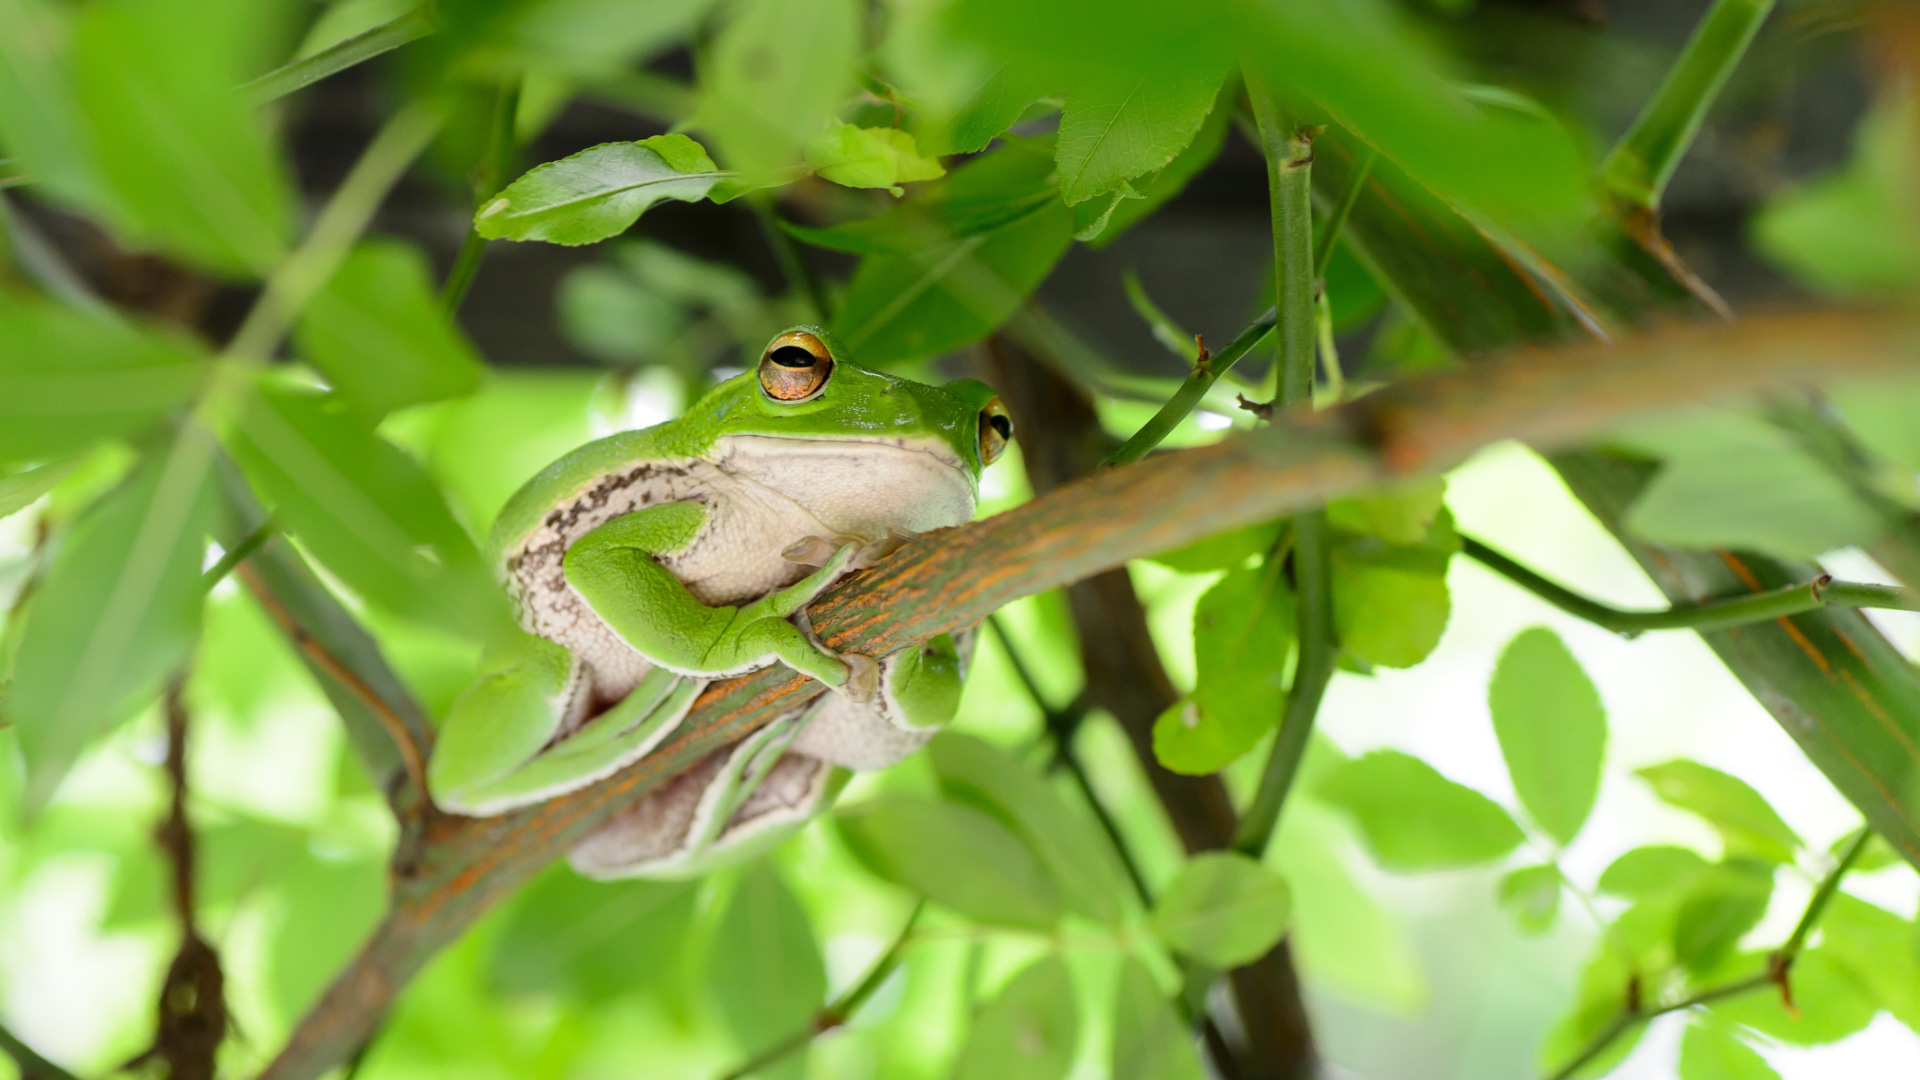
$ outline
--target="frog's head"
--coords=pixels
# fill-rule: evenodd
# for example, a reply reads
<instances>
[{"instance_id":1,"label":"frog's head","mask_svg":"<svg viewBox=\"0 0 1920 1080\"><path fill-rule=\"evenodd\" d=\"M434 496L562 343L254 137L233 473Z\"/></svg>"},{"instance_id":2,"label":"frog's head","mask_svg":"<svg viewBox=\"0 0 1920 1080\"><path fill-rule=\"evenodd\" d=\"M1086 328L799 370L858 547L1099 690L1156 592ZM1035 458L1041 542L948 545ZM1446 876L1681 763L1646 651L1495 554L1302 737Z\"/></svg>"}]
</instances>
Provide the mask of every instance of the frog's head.
<instances>
[{"instance_id":1,"label":"frog's head","mask_svg":"<svg viewBox=\"0 0 1920 1080\"><path fill-rule=\"evenodd\" d=\"M1010 416L991 388L970 378L937 387L860 368L844 360L828 330L814 326L798 326L776 335L763 352L755 368L731 381L713 398L715 436L756 435L809 442L866 443L914 448L933 453L975 483L983 469L1002 454L1014 435Z\"/></svg>"}]
</instances>

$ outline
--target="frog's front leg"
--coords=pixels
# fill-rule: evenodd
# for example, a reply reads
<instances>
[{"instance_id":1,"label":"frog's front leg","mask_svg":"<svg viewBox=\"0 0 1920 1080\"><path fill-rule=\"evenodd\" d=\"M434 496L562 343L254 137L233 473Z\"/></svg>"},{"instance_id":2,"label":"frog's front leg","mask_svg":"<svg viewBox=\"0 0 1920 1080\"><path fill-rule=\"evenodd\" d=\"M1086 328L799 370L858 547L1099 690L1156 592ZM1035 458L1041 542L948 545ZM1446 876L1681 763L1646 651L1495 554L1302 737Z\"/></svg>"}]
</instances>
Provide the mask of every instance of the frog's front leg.
<instances>
[{"instance_id":1,"label":"frog's front leg","mask_svg":"<svg viewBox=\"0 0 1920 1080\"><path fill-rule=\"evenodd\" d=\"M871 696L877 672L868 658L837 654L812 639L788 618L808 604L844 573L858 546L844 544L824 566L795 584L740 607L704 604L655 558L685 550L706 520L705 506L689 501L661 505L613 519L576 540L562 560L566 581L613 631L654 664L689 675L713 677L741 674L779 662L860 700Z\"/></svg>"}]
</instances>

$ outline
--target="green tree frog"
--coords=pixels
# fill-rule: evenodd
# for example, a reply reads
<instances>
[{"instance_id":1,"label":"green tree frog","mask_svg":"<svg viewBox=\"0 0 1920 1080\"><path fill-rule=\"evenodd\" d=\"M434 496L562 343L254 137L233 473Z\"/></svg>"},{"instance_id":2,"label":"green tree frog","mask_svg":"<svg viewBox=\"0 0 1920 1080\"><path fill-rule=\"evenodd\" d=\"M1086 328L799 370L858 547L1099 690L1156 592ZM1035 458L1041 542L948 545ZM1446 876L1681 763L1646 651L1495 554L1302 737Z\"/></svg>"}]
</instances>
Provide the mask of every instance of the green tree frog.
<instances>
[{"instance_id":1,"label":"green tree frog","mask_svg":"<svg viewBox=\"0 0 1920 1080\"><path fill-rule=\"evenodd\" d=\"M936 387L862 369L839 358L824 330L800 326L774 337L753 369L718 385L677 420L587 443L540 472L509 501L492 531L491 556L516 606L522 634L485 650L478 679L456 701L440 733L427 776L433 798L448 811L483 816L553 798L606 776L649 754L676 728L708 681L782 664L824 683L832 690L677 776L577 845L569 855L577 870L594 877L688 875L763 850L827 804L850 770L885 767L918 749L957 709L967 645L946 635L883 659L833 652L812 634L803 609L840 576L868 565L915 534L968 522L975 510L980 472L1003 452L1013 435L1007 412L988 387L971 379Z\"/></svg>"}]
</instances>

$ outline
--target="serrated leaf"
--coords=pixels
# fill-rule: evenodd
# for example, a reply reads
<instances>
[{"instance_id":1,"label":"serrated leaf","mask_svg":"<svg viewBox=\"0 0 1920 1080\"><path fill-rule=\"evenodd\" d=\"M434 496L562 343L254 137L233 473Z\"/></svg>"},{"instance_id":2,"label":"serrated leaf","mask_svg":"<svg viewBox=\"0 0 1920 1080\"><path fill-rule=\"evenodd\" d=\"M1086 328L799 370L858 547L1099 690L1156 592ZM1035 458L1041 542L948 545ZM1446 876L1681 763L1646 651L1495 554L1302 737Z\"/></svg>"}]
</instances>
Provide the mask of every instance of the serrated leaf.
<instances>
[{"instance_id":1,"label":"serrated leaf","mask_svg":"<svg viewBox=\"0 0 1920 1080\"><path fill-rule=\"evenodd\" d=\"M1543 1073L1558 1076L1575 1056L1584 1052L1602 1033L1611 1030L1627 1007L1627 986L1636 974L1609 945L1602 945L1582 970L1572 1003L1548 1032L1540 1045L1535 1061ZM1644 1034L1646 1024L1630 1025L1587 1065L1570 1075L1577 1080L1592 1080L1606 1075L1631 1053Z\"/></svg>"},{"instance_id":2,"label":"serrated leaf","mask_svg":"<svg viewBox=\"0 0 1920 1080\"><path fill-rule=\"evenodd\" d=\"M1512 851L1525 838L1504 809L1478 792L1449 780L1421 760L1395 751L1374 751L1331 770L1315 789L1319 797L1353 816L1374 855L1387 867L1405 872L1486 863Z\"/></svg>"},{"instance_id":3,"label":"serrated leaf","mask_svg":"<svg viewBox=\"0 0 1920 1080\"><path fill-rule=\"evenodd\" d=\"M805 1028L825 1002L827 978L823 959L805 911L781 877L765 860L757 860L741 876L715 930L707 977L725 1024L746 1053L756 1053ZM805 1053L796 1053L761 1075L796 1077L804 1075Z\"/></svg>"},{"instance_id":4,"label":"serrated leaf","mask_svg":"<svg viewBox=\"0 0 1920 1080\"><path fill-rule=\"evenodd\" d=\"M1552 927L1557 918L1561 898L1562 880L1559 870L1550 864L1518 868L1503 876L1499 884L1498 897L1502 908L1510 914L1523 931L1536 934L1544 932Z\"/></svg>"},{"instance_id":5,"label":"serrated leaf","mask_svg":"<svg viewBox=\"0 0 1920 1080\"><path fill-rule=\"evenodd\" d=\"M1745 859L1715 865L1694 876L1676 911L1674 931L1674 953L1677 960L1696 975L1710 971L1731 955L1741 938L1755 927L1764 915L1773 891L1773 867Z\"/></svg>"},{"instance_id":6,"label":"serrated leaf","mask_svg":"<svg viewBox=\"0 0 1920 1080\"><path fill-rule=\"evenodd\" d=\"M1063 1080L1072 1064L1078 1039L1078 1014L1073 984L1067 967L1057 954L1050 953L1015 976L977 1016L954 1072L955 1080Z\"/></svg>"},{"instance_id":7,"label":"serrated leaf","mask_svg":"<svg viewBox=\"0 0 1920 1080\"><path fill-rule=\"evenodd\" d=\"M1880 517L1852 489L1796 444L1791 435L1759 419L1723 410L1693 409L1656 425L1639 425L1620 437L1629 445L1661 455L1666 463L1628 513L1628 524L1635 533L1656 543L1689 548L1735 548L1756 550L1786 558L1810 558L1839 547L1871 539L1880 530Z\"/></svg>"},{"instance_id":8,"label":"serrated leaf","mask_svg":"<svg viewBox=\"0 0 1920 1080\"><path fill-rule=\"evenodd\" d=\"M33 461L63 455L104 437L132 434L150 426L185 403L207 373L203 355L185 340L128 322L97 318L69 308L34 302L13 303L0 297L0 302L0 405L0 461Z\"/></svg>"},{"instance_id":9,"label":"serrated leaf","mask_svg":"<svg viewBox=\"0 0 1920 1080\"><path fill-rule=\"evenodd\" d=\"M1010 754L974 736L948 731L936 736L927 752L946 798L985 810L1013 829L1052 874L1067 908L1110 925L1117 925L1125 914L1118 898L1129 888L1122 869L1113 858L1110 841L1068 806L1042 778Z\"/></svg>"},{"instance_id":10,"label":"serrated leaf","mask_svg":"<svg viewBox=\"0 0 1920 1080\"><path fill-rule=\"evenodd\" d=\"M487 639L511 625L503 597L486 572L470 538L453 519L437 486L412 459L374 434L338 401L325 396L263 383L249 392L228 433L228 445L255 487L274 504L276 520L362 597L399 615L430 622L463 637Z\"/></svg>"},{"instance_id":11,"label":"serrated leaf","mask_svg":"<svg viewBox=\"0 0 1920 1080\"><path fill-rule=\"evenodd\" d=\"M1283 520L1219 534L1171 551L1149 556L1148 560L1184 573L1196 574L1241 568L1252 558L1264 555L1273 549L1287 523Z\"/></svg>"},{"instance_id":12,"label":"serrated leaf","mask_svg":"<svg viewBox=\"0 0 1920 1080\"><path fill-rule=\"evenodd\" d=\"M1846 969L1876 1003L1908 1028L1920 1033L1920 930L1914 922L1844 893L1833 896L1821 921L1821 947L1824 953Z\"/></svg>"},{"instance_id":13,"label":"serrated leaf","mask_svg":"<svg viewBox=\"0 0 1920 1080\"><path fill-rule=\"evenodd\" d=\"M1082 237L1095 251L1103 248L1181 193L1192 179L1207 169L1220 154L1232 125L1234 106L1240 87L1237 79L1230 78L1222 87L1203 124L1186 148L1164 167L1133 182L1130 187L1138 197L1116 201L1101 231L1091 238Z\"/></svg>"},{"instance_id":14,"label":"serrated leaf","mask_svg":"<svg viewBox=\"0 0 1920 1080\"><path fill-rule=\"evenodd\" d=\"M330 384L355 404L370 421L399 408L469 393L480 381L480 362L472 347L438 305L425 256L414 246L386 240L369 240L359 245L344 261L331 281L310 301L300 320L297 337L303 353L325 374Z\"/></svg>"},{"instance_id":15,"label":"serrated leaf","mask_svg":"<svg viewBox=\"0 0 1920 1080\"><path fill-rule=\"evenodd\" d=\"M1227 70L1219 62L1188 65L1176 63L1080 80L1068 91L1055 146L1063 200L1070 206L1116 190L1128 181L1165 167L1190 144L1206 120Z\"/></svg>"},{"instance_id":16,"label":"serrated leaf","mask_svg":"<svg viewBox=\"0 0 1920 1080\"><path fill-rule=\"evenodd\" d=\"M1435 476L1407 482L1388 490L1349 499L1336 500L1328 504L1326 511L1329 524L1349 532L1377 537L1392 545L1418 545L1423 542L1444 505L1446 486L1445 477Z\"/></svg>"},{"instance_id":17,"label":"serrated leaf","mask_svg":"<svg viewBox=\"0 0 1920 1080\"><path fill-rule=\"evenodd\" d=\"M985 149L991 141L1014 125L1037 100L1050 92L1044 76L1023 65L999 64L944 121L936 124L925 141L929 153L948 154L975 153Z\"/></svg>"},{"instance_id":18,"label":"serrated leaf","mask_svg":"<svg viewBox=\"0 0 1920 1080\"><path fill-rule=\"evenodd\" d=\"M754 183L799 159L801 145L828 124L855 84L853 67L859 46L860 16L852 0L748 0L732 7L732 19L719 33L700 67L702 100L689 126L710 133L729 166Z\"/></svg>"},{"instance_id":19,"label":"serrated leaf","mask_svg":"<svg viewBox=\"0 0 1920 1080\"><path fill-rule=\"evenodd\" d=\"M1703 857L1688 849L1664 845L1650 845L1630 850L1619 857L1603 872L1598 882L1601 893L1635 900L1684 887L1694 874L1711 865Z\"/></svg>"},{"instance_id":20,"label":"serrated leaf","mask_svg":"<svg viewBox=\"0 0 1920 1080\"><path fill-rule=\"evenodd\" d=\"M901 183L931 180L946 174L939 161L920 155L912 134L897 129L860 127L839 122L810 140L805 147L805 158L819 176L834 183L853 188L889 188L895 196L902 194Z\"/></svg>"},{"instance_id":21,"label":"serrated leaf","mask_svg":"<svg viewBox=\"0 0 1920 1080\"><path fill-rule=\"evenodd\" d=\"M1488 698L1495 732L1520 803L1544 831L1563 845L1570 843L1590 814L1598 795L1607 734L1606 715L1596 688L1557 634L1543 626L1522 631L1503 650L1489 685Z\"/></svg>"},{"instance_id":22,"label":"serrated leaf","mask_svg":"<svg viewBox=\"0 0 1920 1080\"><path fill-rule=\"evenodd\" d=\"M536 240L572 246L597 242L626 231L648 207L663 199L691 202L702 200L726 174L715 166L698 144L684 135L668 134L628 143L605 143L536 167L521 176L475 214L474 229L487 239Z\"/></svg>"},{"instance_id":23,"label":"serrated leaf","mask_svg":"<svg viewBox=\"0 0 1920 1080\"><path fill-rule=\"evenodd\" d=\"M203 430L189 427L179 438L156 449L127 481L103 498L78 523L49 570L26 620L5 708L19 735L29 774L23 802L31 812L44 804L87 743L127 718L156 685L183 662L198 632L204 590L199 573L216 504L210 477L214 446Z\"/></svg>"},{"instance_id":24,"label":"serrated leaf","mask_svg":"<svg viewBox=\"0 0 1920 1080\"><path fill-rule=\"evenodd\" d=\"M591 78L616 76L632 68L635 62L690 35L714 5L716 0L655 0L639 4L621 0L546 0L512 5L512 16L496 34L508 46L536 59L542 70L558 70Z\"/></svg>"},{"instance_id":25,"label":"serrated leaf","mask_svg":"<svg viewBox=\"0 0 1920 1080\"><path fill-rule=\"evenodd\" d=\"M1039 929L1053 926L1063 912L1058 891L1046 869L1013 832L994 817L970 806L902 795L888 795L841 810L835 817L841 834L852 851L873 874L926 896L930 901L982 922Z\"/></svg>"},{"instance_id":26,"label":"serrated leaf","mask_svg":"<svg viewBox=\"0 0 1920 1080\"><path fill-rule=\"evenodd\" d=\"M645 989L673 985L694 915L696 889L692 882L633 881L612 883L585 880L563 866L546 872L516 898L498 937L493 941L487 969L487 984L501 995L560 994L586 1003L601 1004Z\"/></svg>"},{"instance_id":27,"label":"serrated leaf","mask_svg":"<svg viewBox=\"0 0 1920 1080\"><path fill-rule=\"evenodd\" d=\"M1205 852L1192 857L1156 902L1151 921L1152 928L1173 950L1215 968L1228 969L1248 963L1270 951L1283 935L1291 912L1291 896L1286 883L1276 871L1247 856L1231 852Z\"/></svg>"},{"instance_id":28,"label":"serrated leaf","mask_svg":"<svg viewBox=\"0 0 1920 1080\"><path fill-rule=\"evenodd\" d=\"M282 919L267 937L270 990L279 1020L290 1025L298 1020L331 982L377 922L386 904L387 872L381 860L370 858L336 860L302 853L281 881Z\"/></svg>"},{"instance_id":29,"label":"serrated leaf","mask_svg":"<svg viewBox=\"0 0 1920 1080\"><path fill-rule=\"evenodd\" d=\"M939 354L970 344L999 327L1043 280L1072 241L1072 211L1050 198L1002 225L963 236L949 236L905 252L878 252L865 256L857 267L833 327L840 341L862 362L883 364ZM951 204L1004 203L1011 191L1043 191L1052 164L1035 146L1008 145L973 160L946 179L944 196Z\"/></svg>"},{"instance_id":30,"label":"serrated leaf","mask_svg":"<svg viewBox=\"0 0 1920 1080\"><path fill-rule=\"evenodd\" d=\"M1680 1080L1779 1080L1779 1075L1752 1046L1739 1038L1724 1025L1697 1022L1688 1026L1682 1041L1678 1066Z\"/></svg>"},{"instance_id":31,"label":"serrated leaf","mask_svg":"<svg viewBox=\"0 0 1920 1080\"><path fill-rule=\"evenodd\" d=\"M1197 674L1194 693L1165 712L1154 723L1155 758L1172 771L1197 775L1219 770L1246 752L1277 724L1286 696L1286 671L1295 636L1295 604L1276 563L1231 571L1204 594L1195 606L1193 628Z\"/></svg>"},{"instance_id":32,"label":"serrated leaf","mask_svg":"<svg viewBox=\"0 0 1920 1080\"><path fill-rule=\"evenodd\" d=\"M1336 633L1345 655L1368 665L1403 669L1420 663L1437 646L1451 613L1450 594L1446 579L1448 560L1460 545L1449 514L1439 513L1418 545L1389 544L1373 536L1337 533L1332 553L1334 617Z\"/></svg>"},{"instance_id":33,"label":"serrated leaf","mask_svg":"<svg viewBox=\"0 0 1920 1080\"><path fill-rule=\"evenodd\" d=\"M1128 956L1121 969L1113 1019L1112 1080L1204 1080L1205 1074L1193 1047L1193 1037L1147 969L1138 959Z\"/></svg>"},{"instance_id":34,"label":"serrated leaf","mask_svg":"<svg viewBox=\"0 0 1920 1080\"><path fill-rule=\"evenodd\" d=\"M265 127L237 89L244 73L235 46L246 38L241 28L256 15L244 0L209 0L187 4L174 0L127 0L121 3L89 5L77 19L71 51L76 93L90 131L99 169L137 242L155 244L177 256L222 273L264 273L280 259L292 224L290 183L266 139Z\"/></svg>"},{"instance_id":35,"label":"serrated leaf","mask_svg":"<svg viewBox=\"0 0 1920 1080\"><path fill-rule=\"evenodd\" d=\"M1758 792L1737 778L1697 762L1682 759L1637 770L1636 774L1646 781L1661 800L1702 817L1719 831L1730 849L1780 862L1790 862L1800 845L1799 838Z\"/></svg>"}]
</instances>

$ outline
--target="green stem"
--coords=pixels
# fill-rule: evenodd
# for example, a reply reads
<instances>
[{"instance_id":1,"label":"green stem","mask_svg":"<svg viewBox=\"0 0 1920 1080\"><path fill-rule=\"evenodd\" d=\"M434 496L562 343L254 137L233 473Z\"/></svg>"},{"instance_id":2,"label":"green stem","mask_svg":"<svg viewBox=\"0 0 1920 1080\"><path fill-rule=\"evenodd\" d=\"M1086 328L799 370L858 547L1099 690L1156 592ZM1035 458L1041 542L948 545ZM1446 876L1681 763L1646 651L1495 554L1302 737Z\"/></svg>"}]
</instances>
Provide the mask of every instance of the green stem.
<instances>
[{"instance_id":1,"label":"green stem","mask_svg":"<svg viewBox=\"0 0 1920 1080\"><path fill-rule=\"evenodd\" d=\"M803 255L786 232L780 226L769 198L761 194L747 196L747 201L759 223L787 283L790 293L801 297L811 305L816 320L824 323L830 320L831 312L823 286L807 265Z\"/></svg>"},{"instance_id":2,"label":"green stem","mask_svg":"<svg viewBox=\"0 0 1920 1080\"><path fill-rule=\"evenodd\" d=\"M1580 1070L1603 1053L1624 1034L1657 1017L1711 1003L1771 986L1778 987L1784 996L1790 994L1790 969L1837 891L1842 880L1863 853L1873 834L1871 826L1863 826L1854 836L1846 850L1817 887L1789 939L1769 955L1767 971L1707 989L1662 1005L1648 1007L1638 1003L1632 993L1618 1015L1564 1066L1551 1075L1551 1080L1569 1080Z\"/></svg>"},{"instance_id":3,"label":"green stem","mask_svg":"<svg viewBox=\"0 0 1920 1080\"><path fill-rule=\"evenodd\" d=\"M506 185L506 177L512 169L516 146L515 128L521 89L520 80L514 80L502 86L495 104L487 148L475 171L473 181L475 215ZM450 316L458 310L476 274L487 247L487 240L479 235L471 221L460 251L442 289L441 308Z\"/></svg>"},{"instance_id":4,"label":"green stem","mask_svg":"<svg viewBox=\"0 0 1920 1080\"><path fill-rule=\"evenodd\" d=\"M741 1080L770 1066L808 1045L819 1035L844 1025L852 1015L887 979L899 965L912 930L926 905L923 897L918 901L890 947L874 964L858 984L817 1013L809 1026L792 1033L722 1076L720 1080Z\"/></svg>"},{"instance_id":5,"label":"green stem","mask_svg":"<svg viewBox=\"0 0 1920 1080\"><path fill-rule=\"evenodd\" d=\"M77 1080L73 1074L43 1057L5 1028L0 1026L0 1052L13 1061L23 1080Z\"/></svg>"},{"instance_id":6,"label":"green stem","mask_svg":"<svg viewBox=\"0 0 1920 1080\"><path fill-rule=\"evenodd\" d=\"M1315 246L1313 273L1316 281L1324 278L1340 233L1360 197L1379 152L1369 145L1357 162L1341 201L1323 224Z\"/></svg>"},{"instance_id":7,"label":"green stem","mask_svg":"<svg viewBox=\"0 0 1920 1080\"><path fill-rule=\"evenodd\" d=\"M351 246L369 224L389 190L437 133L445 116L439 106L417 101L394 116L376 135L318 217L303 243L274 273L227 348L227 356L261 361L270 357L292 321L335 272Z\"/></svg>"},{"instance_id":8,"label":"green stem","mask_svg":"<svg viewBox=\"0 0 1920 1080\"><path fill-rule=\"evenodd\" d=\"M1249 92L1267 159L1275 252L1276 305L1280 315L1276 359L1276 407L1311 402L1315 382L1316 331L1314 313L1316 282L1311 203L1312 130L1286 112L1274 94L1260 81L1249 78ZM1298 600L1296 615L1299 658L1274 745L1269 753L1255 797L1242 816L1234 847L1257 859L1263 855L1276 829L1287 794L1296 776L1338 653L1333 624L1329 534L1323 508L1295 515L1293 534L1293 571Z\"/></svg>"},{"instance_id":9,"label":"green stem","mask_svg":"<svg viewBox=\"0 0 1920 1080\"><path fill-rule=\"evenodd\" d=\"M320 80L432 33L436 28L430 4L423 4L419 8L312 55L292 62L241 85L253 104L263 104L299 90Z\"/></svg>"},{"instance_id":10,"label":"green stem","mask_svg":"<svg viewBox=\"0 0 1920 1080\"><path fill-rule=\"evenodd\" d=\"M1704 630L1766 621L1827 607L1878 608L1920 611L1920 592L1905 588L1836 581L1824 576L1812 582L1744 596L1681 604L1660 611L1632 611L1615 608L1566 589L1471 536L1461 535L1462 552L1559 609L1630 639L1651 630L1678 629Z\"/></svg>"},{"instance_id":11,"label":"green stem","mask_svg":"<svg viewBox=\"0 0 1920 1080\"><path fill-rule=\"evenodd\" d=\"M1203 363L1197 364L1179 388L1160 410L1103 463L1103 468L1133 463L1143 458L1161 442L1203 399L1215 382L1243 357L1265 340L1276 324L1276 310L1270 309L1258 317L1223 350Z\"/></svg>"},{"instance_id":12,"label":"green stem","mask_svg":"<svg viewBox=\"0 0 1920 1080\"><path fill-rule=\"evenodd\" d=\"M1630 208L1656 210L1663 190L1694 139L1705 116L1774 4L1772 0L1716 0L1656 93L1602 165L1602 180L1614 199Z\"/></svg>"},{"instance_id":13,"label":"green stem","mask_svg":"<svg viewBox=\"0 0 1920 1080\"><path fill-rule=\"evenodd\" d=\"M210 590L264 544L274 531L273 523L269 520L263 522L231 549L224 552L221 558L202 575L203 589Z\"/></svg>"}]
</instances>

